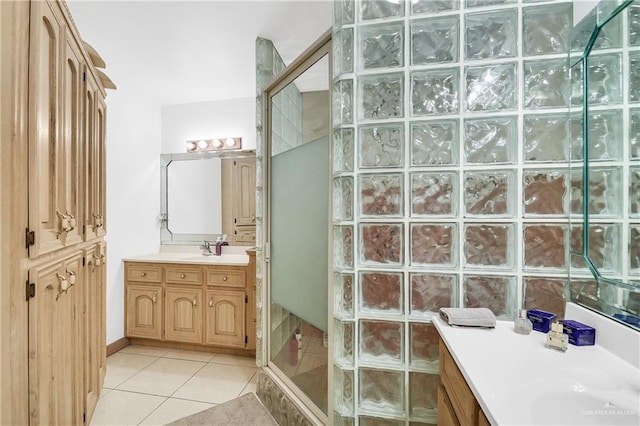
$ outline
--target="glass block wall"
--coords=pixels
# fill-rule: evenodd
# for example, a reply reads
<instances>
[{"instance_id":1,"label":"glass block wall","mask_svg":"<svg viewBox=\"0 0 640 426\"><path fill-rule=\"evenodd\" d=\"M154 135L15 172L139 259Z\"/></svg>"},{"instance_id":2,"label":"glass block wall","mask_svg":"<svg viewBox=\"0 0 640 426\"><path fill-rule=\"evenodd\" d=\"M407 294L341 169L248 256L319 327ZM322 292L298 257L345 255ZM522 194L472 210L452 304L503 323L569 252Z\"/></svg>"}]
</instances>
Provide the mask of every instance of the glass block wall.
<instances>
[{"instance_id":1,"label":"glass block wall","mask_svg":"<svg viewBox=\"0 0 640 426\"><path fill-rule=\"evenodd\" d=\"M441 306L488 307L501 319L513 319L519 308L539 308L564 314L563 288L568 278L570 194L574 187L569 167L570 154L569 81L566 64L573 10L571 1L448 0L334 1L333 54L333 159L334 347L333 421L335 425L404 424L436 424L438 373L438 336L430 321Z\"/></svg>"}]
</instances>

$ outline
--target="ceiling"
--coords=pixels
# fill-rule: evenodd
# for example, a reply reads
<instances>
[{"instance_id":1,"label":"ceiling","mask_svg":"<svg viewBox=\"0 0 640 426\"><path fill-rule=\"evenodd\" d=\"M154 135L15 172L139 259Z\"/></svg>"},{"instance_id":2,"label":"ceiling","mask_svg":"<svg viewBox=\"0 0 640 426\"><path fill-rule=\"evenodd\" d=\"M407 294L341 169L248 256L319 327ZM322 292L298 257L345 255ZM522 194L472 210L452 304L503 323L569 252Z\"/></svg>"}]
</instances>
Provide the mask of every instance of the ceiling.
<instances>
[{"instance_id":1,"label":"ceiling","mask_svg":"<svg viewBox=\"0 0 640 426\"><path fill-rule=\"evenodd\" d=\"M118 87L118 91L125 91L146 97L148 101L162 105L202 102L255 96L255 41L257 37L271 39L287 65L332 26L332 0L247 1L243 0L179 1L105 1L69 0L68 4L81 36L98 51L107 64L105 71Z\"/></svg>"}]
</instances>

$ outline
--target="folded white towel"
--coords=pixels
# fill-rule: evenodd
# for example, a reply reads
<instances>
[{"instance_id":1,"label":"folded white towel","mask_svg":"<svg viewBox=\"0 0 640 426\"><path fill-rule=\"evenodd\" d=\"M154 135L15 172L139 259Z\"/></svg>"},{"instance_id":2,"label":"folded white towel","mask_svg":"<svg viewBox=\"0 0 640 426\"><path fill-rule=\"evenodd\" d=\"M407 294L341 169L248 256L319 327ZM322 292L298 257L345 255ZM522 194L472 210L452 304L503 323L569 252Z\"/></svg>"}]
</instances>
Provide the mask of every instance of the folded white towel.
<instances>
[{"instance_id":1,"label":"folded white towel","mask_svg":"<svg viewBox=\"0 0 640 426\"><path fill-rule=\"evenodd\" d=\"M452 326L475 327L495 328L496 324L496 320L492 311L486 308L452 308L440 308L439 311L440 317L447 323Z\"/></svg>"}]
</instances>

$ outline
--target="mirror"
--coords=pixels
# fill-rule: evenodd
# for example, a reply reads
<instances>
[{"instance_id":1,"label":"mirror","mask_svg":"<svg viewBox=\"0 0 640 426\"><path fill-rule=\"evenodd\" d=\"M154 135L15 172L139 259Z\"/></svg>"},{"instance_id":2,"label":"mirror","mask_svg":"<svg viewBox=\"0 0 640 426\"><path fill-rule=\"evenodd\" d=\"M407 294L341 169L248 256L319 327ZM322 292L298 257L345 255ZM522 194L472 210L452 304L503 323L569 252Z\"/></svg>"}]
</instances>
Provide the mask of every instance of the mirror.
<instances>
[{"instance_id":1,"label":"mirror","mask_svg":"<svg viewBox=\"0 0 640 426\"><path fill-rule=\"evenodd\" d=\"M572 88L572 121L579 124L572 129L573 148L571 169L573 185L572 198L573 214L571 232L572 263L570 273L571 283L569 291L571 300L640 330L640 0L616 0L600 2L572 31L572 44L574 51L570 58Z\"/></svg>"},{"instance_id":2,"label":"mirror","mask_svg":"<svg viewBox=\"0 0 640 426\"><path fill-rule=\"evenodd\" d=\"M199 244L204 240L213 241L222 234L232 234L233 230L226 218L231 215L232 191L234 186L233 173L225 173L225 162L246 158L255 158L255 151L237 151L233 152L217 152L166 154L161 154L161 211L160 215L161 229L161 244Z\"/></svg>"},{"instance_id":3,"label":"mirror","mask_svg":"<svg viewBox=\"0 0 640 426\"><path fill-rule=\"evenodd\" d=\"M330 177L330 128L329 55L331 42L329 33L294 63L267 89L267 126L268 207L265 220L267 227L266 238L270 252L267 267L269 307L269 366L295 393L303 395L307 405L320 418L326 418L328 407L328 317Z\"/></svg>"}]
</instances>

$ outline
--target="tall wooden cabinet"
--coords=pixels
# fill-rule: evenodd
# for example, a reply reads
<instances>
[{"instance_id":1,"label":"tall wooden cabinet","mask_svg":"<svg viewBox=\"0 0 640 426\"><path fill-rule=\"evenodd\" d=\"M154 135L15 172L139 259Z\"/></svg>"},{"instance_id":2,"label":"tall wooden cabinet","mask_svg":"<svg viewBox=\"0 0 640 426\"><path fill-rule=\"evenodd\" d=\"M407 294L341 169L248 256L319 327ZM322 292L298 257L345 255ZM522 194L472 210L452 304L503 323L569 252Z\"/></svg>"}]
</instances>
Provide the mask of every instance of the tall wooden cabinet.
<instances>
[{"instance_id":1,"label":"tall wooden cabinet","mask_svg":"<svg viewBox=\"0 0 640 426\"><path fill-rule=\"evenodd\" d=\"M0 327L2 350L0 424L31 424L72 425L89 423L98 399L106 370L106 283L105 204L106 94L103 74L99 73L86 50L64 2L55 0L0 2L1 86L2 120L0 146L2 171L0 197L0 309L2 313Z\"/></svg>"},{"instance_id":2,"label":"tall wooden cabinet","mask_svg":"<svg viewBox=\"0 0 640 426\"><path fill-rule=\"evenodd\" d=\"M223 233L227 234L230 242L236 245L255 245L256 237L256 200L255 196L256 178L256 167L255 158L240 158L238 159L227 159L222 161L222 173L223 203L222 215Z\"/></svg>"}]
</instances>

